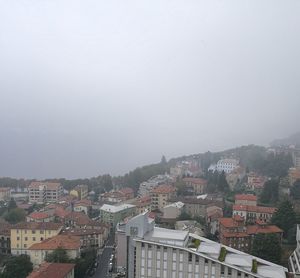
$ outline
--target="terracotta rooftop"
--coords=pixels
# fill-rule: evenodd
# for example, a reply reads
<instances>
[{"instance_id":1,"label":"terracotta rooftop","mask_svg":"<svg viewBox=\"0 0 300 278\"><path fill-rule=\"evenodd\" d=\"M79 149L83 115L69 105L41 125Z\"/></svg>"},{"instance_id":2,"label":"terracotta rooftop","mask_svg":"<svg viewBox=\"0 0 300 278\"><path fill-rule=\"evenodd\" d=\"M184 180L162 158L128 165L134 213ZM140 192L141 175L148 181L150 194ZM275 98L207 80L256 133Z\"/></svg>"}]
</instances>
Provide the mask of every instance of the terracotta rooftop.
<instances>
[{"instance_id":1,"label":"terracotta rooftop","mask_svg":"<svg viewBox=\"0 0 300 278\"><path fill-rule=\"evenodd\" d=\"M99 228L101 229L66 229L61 232L62 235L82 236L87 235L99 234L103 234L104 232L104 228Z\"/></svg>"},{"instance_id":2,"label":"terracotta rooftop","mask_svg":"<svg viewBox=\"0 0 300 278\"><path fill-rule=\"evenodd\" d=\"M257 201L257 196L250 194L239 194L235 195L235 200L244 200L253 201Z\"/></svg>"},{"instance_id":3,"label":"terracotta rooftop","mask_svg":"<svg viewBox=\"0 0 300 278\"><path fill-rule=\"evenodd\" d=\"M47 213L43 212L33 212L26 217L29 217L33 219L39 220L42 219L49 218L49 215Z\"/></svg>"},{"instance_id":4,"label":"terracotta rooftop","mask_svg":"<svg viewBox=\"0 0 300 278\"><path fill-rule=\"evenodd\" d=\"M81 212L69 212L65 217L66 220L70 220L75 222L76 224L81 226L82 225L88 225L91 221L91 220L85 213Z\"/></svg>"},{"instance_id":5,"label":"terracotta rooftop","mask_svg":"<svg viewBox=\"0 0 300 278\"><path fill-rule=\"evenodd\" d=\"M91 206L92 205L92 201L87 199L83 199L75 202L75 206L81 206L79 205L86 206Z\"/></svg>"},{"instance_id":6,"label":"terracotta rooftop","mask_svg":"<svg viewBox=\"0 0 300 278\"><path fill-rule=\"evenodd\" d=\"M127 194L133 194L134 192L132 188L128 187L123 187L125 188L121 188L119 191L122 193Z\"/></svg>"},{"instance_id":7,"label":"terracotta rooftop","mask_svg":"<svg viewBox=\"0 0 300 278\"><path fill-rule=\"evenodd\" d=\"M32 188L38 189L40 185L41 186L45 185L48 188L46 189L54 190L58 189L61 185L60 183L50 182L45 182L37 181L35 182L31 182L29 186L29 189L34 189Z\"/></svg>"},{"instance_id":8,"label":"terracotta rooftop","mask_svg":"<svg viewBox=\"0 0 300 278\"><path fill-rule=\"evenodd\" d=\"M219 218L219 221L220 225L221 225L227 228L232 228L240 226L238 224L239 221L244 221L244 218L240 216L237 215L233 218Z\"/></svg>"},{"instance_id":9,"label":"terracotta rooftop","mask_svg":"<svg viewBox=\"0 0 300 278\"><path fill-rule=\"evenodd\" d=\"M16 224L11 228L14 229L20 229L37 230L35 229L42 230L58 230L62 228L63 226L63 225L59 223L45 222L39 222L41 223L35 222L23 222L21 223Z\"/></svg>"},{"instance_id":10,"label":"terracotta rooftop","mask_svg":"<svg viewBox=\"0 0 300 278\"><path fill-rule=\"evenodd\" d=\"M183 179L184 182L188 182L196 184L205 185L207 184L207 180L200 178L196 178L186 177L188 178L183 178Z\"/></svg>"},{"instance_id":11,"label":"terracotta rooftop","mask_svg":"<svg viewBox=\"0 0 300 278\"><path fill-rule=\"evenodd\" d=\"M10 188L6 187L0 187L0 192L3 192L10 191Z\"/></svg>"},{"instance_id":12,"label":"terracotta rooftop","mask_svg":"<svg viewBox=\"0 0 300 278\"><path fill-rule=\"evenodd\" d=\"M66 250L70 250L79 249L80 247L80 239L78 236L64 235L58 235L51 238L45 240L39 243L36 243L30 246L29 250L54 250L58 248L61 248Z\"/></svg>"},{"instance_id":13,"label":"terracotta rooftop","mask_svg":"<svg viewBox=\"0 0 300 278\"><path fill-rule=\"evenodd\" d=\"M153 189L152 192L152 193L163 194L172 193L176 191L176 188L170 185L159 185L159 186Z\"/></svg>"},{"instance_id":14,"label":"terracotta rooftop","mask_svg":"<svg viewBox=\"0 0 300 278\"><path fill-rule=\"evenodd\" d=\"M237 205L233 205L233 210L240 211L254 212L261 213L266 213L273 214L276 210L276 208L275 207L271 207L255 206Z\"/></svg>"},{"instance_id":15,"label":"terracotta rooftop","mask_svg":"<svg viewBox=\"0 0 300 278\"><path fill-rule=\"evenodd\" d=\"M278 227L274 225L250 225L252 226L247 226L247 233L253 235L251 234L256 234L263 233L261 234L274 233L283 233L283 231Z\"/></svg>"},{"instance_id":16,"label":"terracotta rooftop","mask_svg":"<svg viewBox=\"0 0 300 278\"><path fill-rule=\"evenodd\" d=\"M75 265L76 264L66 263L43 263L39 268L30 273L27 277L28 278L64 278L74 269Z\"/></svg>"},{"instance_id":17,"label":"terracotta rooftop","mask_svg":"<svg viewBox=\"0 0 300 278\"><path fill-rule=\"evenodd\" d=\"M136 206L141 206L146 205L150 203L151 203L151 197L149 196L144 196L142 197L137 199L134 203Z\"/></svg>"}]
</instances>

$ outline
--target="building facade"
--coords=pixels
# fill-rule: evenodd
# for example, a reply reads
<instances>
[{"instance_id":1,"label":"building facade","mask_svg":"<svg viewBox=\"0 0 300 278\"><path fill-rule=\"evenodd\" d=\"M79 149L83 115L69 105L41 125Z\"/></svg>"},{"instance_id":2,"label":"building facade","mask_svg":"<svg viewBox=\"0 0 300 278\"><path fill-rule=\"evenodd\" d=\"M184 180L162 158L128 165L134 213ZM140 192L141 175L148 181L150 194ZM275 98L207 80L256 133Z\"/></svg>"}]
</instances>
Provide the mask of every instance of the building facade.
<instances>
[{"instance_id":1,"label":"building facade","mask_svg":"<svg viewBox=\"0 0 300 278\"><path fill-rule=\"evenodd\" d=\"M63 189L60 183L48 182L31 182L31 183L28 188L29 197L29 201L30 203L34 203L43 204L48 202L50 203L54 203L58 202L63 193Z\"/></svg>"},{"instance_id":2,"label":"building facade","mask_svg":"<svg viewBox=\"0 0 300 278\"><path fill-rule=\"evenodd\" d=\"M176 195L176 189L174 186L168 185L160 185L152 190L150 196L151 196L152 210L161 210L168 204L168 200L175 197Z\"/></svg>"},{"instance_id":3,"label":"building facade","mask_svg":"<svg viewBox=\"0 0 300 278\"><path fill-rule=\"evenodd\" d=\"M63 227L61 223L48 223L25 222L14 225L11 229L10 235L11 241L11 253L14 255L27 254L29 249L33 244L41 242L46 239L50 238L59 234Z\"/></svg>"},{"instance_id":4,"label":"building facade","mask_svg":"<svg viewBox=\"0 0 300 278\"><path fill-rule=\"evenodd\" d=\"M0 187L0 201L9 201L11 198L11 189L6 187Z\"/></svg>"},{"instance_id":5,"label":"building facade","mask_svg":"<svg viewBox=\"0 0 300 278\"><path fill-rule=\"evenodd\" d=\"M67 263L43 263L40 267L36 269L27 276L27 278L74 278L74 272L75 264Z\"/></svg>"},{"instance_id":6,"label":"building facade","mask_svg":"<svg viewBox=\"0 0 300 278\"><path fill-rule=\"evenodd\" d=\"M117 232L118 242L117 249L117 264L126 264L128 278L148 278L152 277L165 278L231 278L246 277L251 278L255 277L264 278L285 278L287 274L288 270L283 267L239 251L185 231L179 231L166 229L155 227L154 221L149 219L147 214L141 214L131 219L126 225L118 226ZM118 260L119 256L122 260Z\"/></svg>"},{"instance_id":7,"label":"building facade","mask_svg":"<svg viewBox=\"0 0 300 278\"><path fill-rule=\"evenodd\" d=\"M191 187L193 190L194 194L203 194L205 192L207 185L207 181L205 179L199 178L194 178L186 177L188 178L183 178L183 181L187 187Z\"/></svg>"},{"instance_id":8,"label":"building facade","mask_svg":"<svg viewBox=\"0 0 300 278\"><path fill-rule=\"evenodd\" d=\"M70 191L70 195L75 197L79 200L86 199L88 196L88 186L86 185L77 185L74 189Z\"/></svg>"}]
</instances>

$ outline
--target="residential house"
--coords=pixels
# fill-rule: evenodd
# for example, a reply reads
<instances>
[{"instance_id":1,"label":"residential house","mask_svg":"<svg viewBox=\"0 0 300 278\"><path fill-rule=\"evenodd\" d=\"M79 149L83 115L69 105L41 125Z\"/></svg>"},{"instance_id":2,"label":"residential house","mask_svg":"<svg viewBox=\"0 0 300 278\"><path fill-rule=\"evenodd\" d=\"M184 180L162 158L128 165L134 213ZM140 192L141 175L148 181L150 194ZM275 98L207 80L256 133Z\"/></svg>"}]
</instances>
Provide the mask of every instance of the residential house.
<instances>
[{"instance_id":1,"label":"residential house","mask_svg":"<svg viewBox=\"0 0 300 278\"><path fill-rule=\"evenodd\" d=\"M28 250L28 254L33 265L35 267L39 265L45 261L46 257L54 251L59 248L66 250L67 255L70 259L74 259L80 256L80 237L76 236L66 235L57 235L53 237L40 242L41 243L36 243L30 246Z\"/></svg>"},{"instance_id":2,"label":"residential house","mask_svg":"<svg viewBox=\"0 0 300 278\"><path fill-rule=\"evenodd\" d=\"M88 196L88 186L86 185L77 185L75 188L70 191L70 195L75 197L79 200L86 199Z\"/></svg>"},{"instance_id":3,"label":"residential house","mask_svg":"<svg viewBox=\"0 0 300 278\"><path fill-rule=\"evenodd\" d=\"M152 209L153 210L157 210L155 209L161 210L168 204L168 200L175 197L176 195L176 189L174 186L168 185L159 185L158 187L154 188L151 192L150 197L151 195Z\"/></svg>"},{"instance_id":4,"label":"residential house","mask_svg":"<svg viewBox=\"0 0 300 278\"><path fill-rule=\"evenodd\" d=\"M31 182L28 188L29 196L29 201L30 203L34 203L43 204L49 202L55 203L58 202L63 193L63 189L60 183L50 182Z\"/></svg>"},{"instance_id":5,"label":"residential house","mask_svg":"<svg viewBox=\"0 0 300 278\"><path fill-rule=\"evenodd\" d=\"M117 203L124 202L128 200L130 200L134 198L134 193L133 189L128 187L125 187L118 190L112 190L112 191L101 194L100 199L104 202Z\"/></svg>"},{"instance_id":6,"label":"residential house","mask_svg":"<svg viewBox=\"0 0 300 278\"><path fill-rule=\"evenodd\" d=\"M63 227L63 225L59 223L45 222L23 222L15 225L11 228L10 239L11 237L11 253L14 255L27 254L28 249L34 244L41 242L46 239L50 238L59 234Z\"/></svg>"},{"instance_id":7,"label":"residential house","mask_svg":"<svg viewBox=\"0 0 300 278\"><path fill-rule=\"evenodd\" d=\"M252 172L248 174L247 181L247 188L254 191L257 190L262 190L267 179L266 178L266 177L261 176L253 172Z\"/></svg>"},{"instance_id":8,"label":"residential house","mask_svg":"<svg viewBox=\"0 0 300 278\"><path fill-rule=\"evenodd\" d=\"M288 174L288 178L290 186L294 186L292 185L298 180L300 180L300 168L290 168Z\"/></svg>"},{"instance_id":9,"label":"residential house","mask_svg":"<svg viewBox=\"0 0 300 278\"><path fill-rule=\"evenodd\" d=\"M219 232L219 218L222 218L223 216L223 209L220 207L214 206L210 206L206 208L206 222L208 226L209 233L213 235L215 235L218 230Z\"/></svg>"},{"instance_id":10,"label":"residential house","mask_svg":"<svg viewBox=\"0 0 300 278\"><path fill-rule=\"evenodd\" d=\"M183 178L183 181L187 187L191 187L193 192L198 195L199 194L203 194L205 192L207 185L207 180L201 178L197 178L187 177L188 178Z\"/></svg>"},{"instance_id":11,"label":"residential house","mask_svg":"<svg viewBox=\"0 0 300 278\"><path fill-rule=\"evenodd\" d=\"M92 204L91 200L85 199L81 199L83 200L79 200L75 202L74 207L74 211L77 212L84 212L87 216L92 208Z\"/></svg>"},{"instance_id":12,"label":"residential house","mask_svg":"<svg viewBox=\"0 0 300 278\"><path fill-rule=\"evenodd\" d=\"M74 278L74 272L75 264L69 263L48 263L44 262L40 267L36 269L27 276L27 278Z\"/></svg>"},{"instance_id":13,"label":"residential house","mask_svg":"<svg viewBox=\"0 0 300 278\"><path fill-rule=\"evenodd\" d=\"M230 172L231 173L226 174L226 179L230 189L233 190L234 190L237 185L243 180L246 174L246 171L244 167L238 166Z\"/></svg>"},{"instance_id":14,"label":"residential house","mask_svg":"<svg viewBox=\"0 0 300 278\"><path fill-rule=\"evenodd\" d=\"M158 186L163 184L167 184L174 181L174 178L171 176L167 174L163 174L165 175L159 175L151 177L149 180L145 181L140 184L138 192L138 196L141 197L148 196L152 190Z\"/></svg>"}]
</instances>

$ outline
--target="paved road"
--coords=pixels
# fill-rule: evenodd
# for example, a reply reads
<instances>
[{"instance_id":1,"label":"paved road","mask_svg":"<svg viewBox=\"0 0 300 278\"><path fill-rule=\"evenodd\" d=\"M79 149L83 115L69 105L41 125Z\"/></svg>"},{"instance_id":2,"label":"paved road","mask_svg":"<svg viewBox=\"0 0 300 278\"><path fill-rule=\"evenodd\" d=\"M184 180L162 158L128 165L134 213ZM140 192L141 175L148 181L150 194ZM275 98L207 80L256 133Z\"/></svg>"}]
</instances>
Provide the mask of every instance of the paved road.
<instances>
[{"instance_id":1,"label":"paved road","mask_svg":"<svg viewBox=\"0 0 300 278\"><path fill-rule=\"evenodd\" d=\"M101 256L100 255L99 265L96 272L92 277L95 278L109 278L111 277L111 273L108 272L108 266L110 257L113 251L114 237L114 235L112 235L108 240Z\"/></svg>"}]
</instances>

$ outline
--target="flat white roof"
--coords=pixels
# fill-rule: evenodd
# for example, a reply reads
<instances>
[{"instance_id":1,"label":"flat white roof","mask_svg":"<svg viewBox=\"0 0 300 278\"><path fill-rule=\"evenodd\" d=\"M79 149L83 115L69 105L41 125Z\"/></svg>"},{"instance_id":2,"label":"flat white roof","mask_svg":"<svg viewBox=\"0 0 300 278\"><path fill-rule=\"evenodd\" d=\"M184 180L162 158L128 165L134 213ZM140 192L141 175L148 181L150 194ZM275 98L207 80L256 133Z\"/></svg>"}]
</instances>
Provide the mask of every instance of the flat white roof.
<instances>
[{"instance_id":1,"label":"flat white roof","mask_svg":"<svg viewBox=\"0 0 300 278\"><path fill-rule=\"evenodd\" d=\"M188 235L188 233L187 231L173 230L163 228L155 227L154 227L153 231L149 234L151 238L169 239L172 240L179 240L184 241Z\"/></svg>"},{"instance_id":2,"label":"flat white roof","mask_svg":"<svg viewBox=\"0 0 300 278\"><path fill-rule=\"evenodd\" d=\"M184 203L179 201L180 202L176 202L168 205L163 208L165 208L172 207L179 208L179 209L183 207L184 207Z\"/></svg>"},{"instance_id":3,"label":"flat white roof","mask_svg":"<svg viewBox=\"0 0 300 278\"><path fill-rule=\"evenodd\" d=\"M233 254L227 254L225 259L225 263L231 264L239 266L252 268L252 257L251 255Z\"/></svg>"},{"instance_id":4,"label":"flat white roof","mask_svg":"<svg viewBox=\"0 0 300 278\"><path fill-rule=\"evenodd\" d=\"M201 253L214 254L219 254L220 252L221 247L220 244L216 243L205 242L201 242L201 243L197 251Z\"/></svg>"},{"instance_id":5,"label":"flat white roof","mask_svg":"<svg viewBox=\"0 0 300 278\"><path fill-rule=\"evenodd\" d=\"M102 210L108 212L116 213L127 209L135 207L135 205L129 204L124 204L116 206L107 204L105 204L101 206L100 210Z\"/></svg>"}]
</instances>

